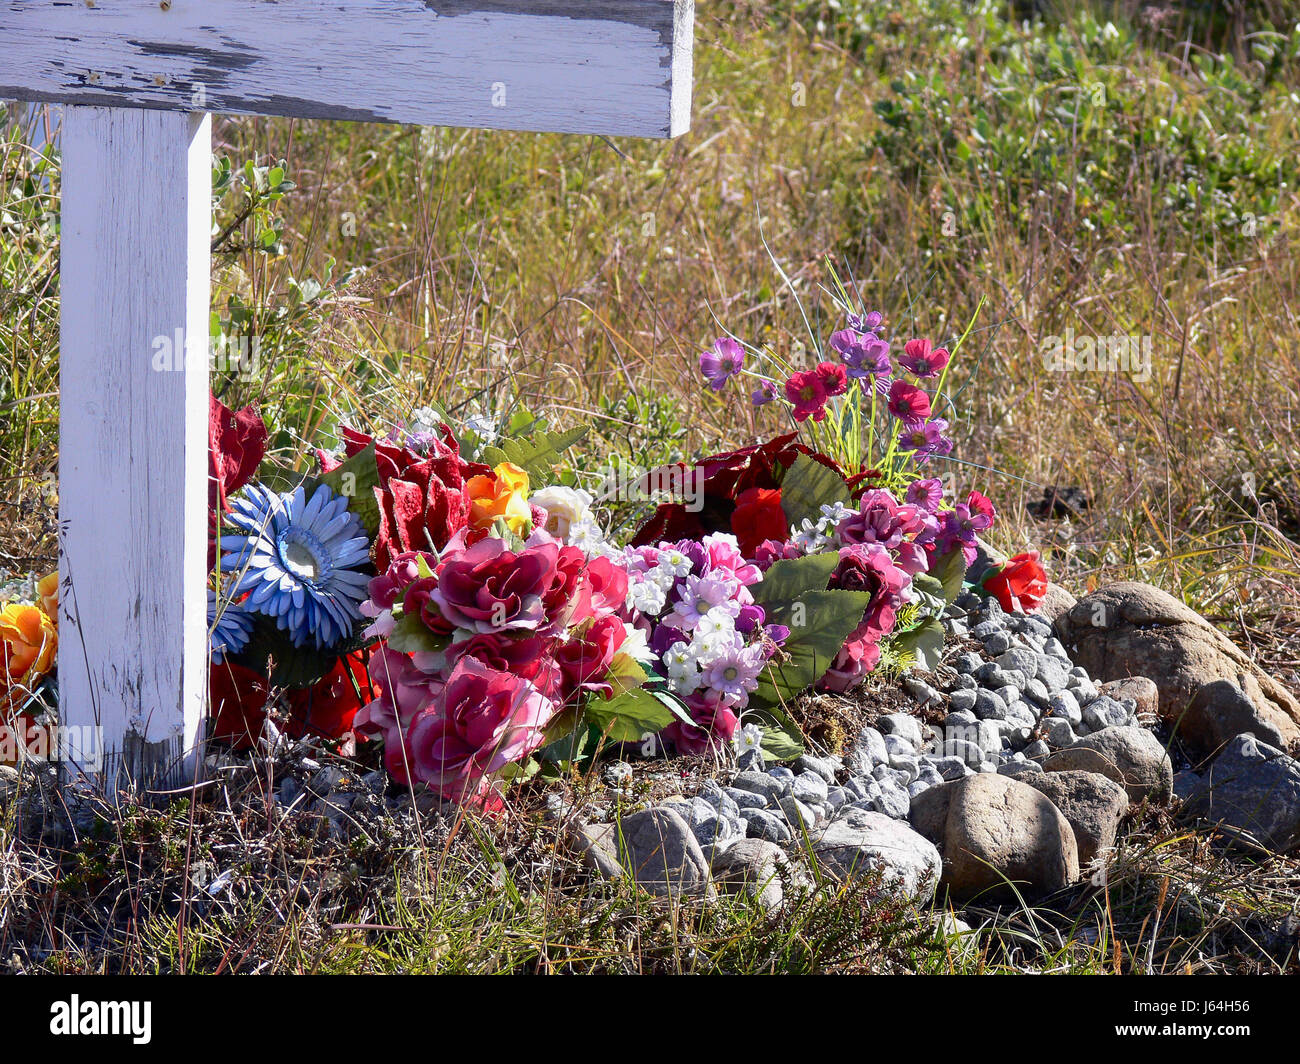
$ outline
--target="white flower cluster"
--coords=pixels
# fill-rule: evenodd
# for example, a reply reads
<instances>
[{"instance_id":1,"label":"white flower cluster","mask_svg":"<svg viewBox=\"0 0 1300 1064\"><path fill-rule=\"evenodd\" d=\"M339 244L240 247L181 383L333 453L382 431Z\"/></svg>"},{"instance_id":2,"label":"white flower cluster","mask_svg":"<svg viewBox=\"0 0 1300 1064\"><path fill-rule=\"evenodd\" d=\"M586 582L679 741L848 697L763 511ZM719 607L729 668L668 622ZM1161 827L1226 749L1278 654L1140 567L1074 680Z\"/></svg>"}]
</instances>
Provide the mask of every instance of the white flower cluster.
<instances>
[{"instance_id":1,"label":"white flower cluster","mask_svg":"<svg viewBox=\"0 0 1300 1064\"><path fill-rule=\"evenodd\" d=\"M576 546L589 558L602 557L622 557L622 551L610 544L592 508L594 500L590 493L582 489L559 486L548 486L532 494L528 502L545 510L547 514L545 531L568 544Z\"/></svg>"},{"instance_id":2,"label":"white flower cluster","mask_svg":"<svg viewBox=\"0 0 1300 1064\"><path fill-rule=\"evenodd\" d=\"M791 525L790 542L805 555L838 550L841 545L837 531L838 524L847 516L855 512L838 500L835 504L823 504L820 509L822 515L815 524L809 518L804 518L799 526Z\"/></svg>"},{"instance_id":3,"label":"white flower cluster","mask_svg":"<svg viewBox=\"0 0 1300 1064\"><path fill-rule=\"evenodd\" d=\"M629 576L628 606L687 637L674 642L661 657L670 688L681 697L706 689L729 705L745 705L768 656L761 642L750 645L735 625L745 606L753 604L753 597L734 569L714 568L696 574L692 559L679 548L665 544L656 549L629 549L625 554ZM715 534L705 539L706 550L711 545L740 561L734 535ZM667 605L671 596L674 600L670 610Z\"/></svg>"}]
</instances>

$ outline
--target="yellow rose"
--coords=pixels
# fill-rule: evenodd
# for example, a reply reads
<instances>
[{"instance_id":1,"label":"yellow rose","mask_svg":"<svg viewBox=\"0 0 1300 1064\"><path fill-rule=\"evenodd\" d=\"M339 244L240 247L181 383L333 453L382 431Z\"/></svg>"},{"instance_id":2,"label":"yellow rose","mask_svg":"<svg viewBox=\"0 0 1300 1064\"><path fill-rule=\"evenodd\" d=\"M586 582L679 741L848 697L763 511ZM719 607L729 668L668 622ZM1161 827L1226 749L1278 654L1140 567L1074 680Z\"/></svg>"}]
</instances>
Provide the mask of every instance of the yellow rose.
<instances>
[{"instance_id":1,"label":"yellow rose","mask_svg":"<svg viewBox=\"0 0 1300 1064\"><path fill-rule=\"evenodd\" d=\"M49 617L38 606L13 603L0 610L0 708L6 707L13 695L30 691L41 678L54 667L57 644L57 633Z\"/></svg>"},{"instance_id":2,"label":"yellow rose","mask_svg":"<svg viewBox=\"0 0 1300 1064\"><path fill-rule=\"evenodd\" d=\"M488 531L498 518L502 518L513 533L521 534L531 525L531 510L527 501L529 481L526 471L510 463L501 463L495 467L491 475L481 475L470 478L465 487L471 503L470 524L475 531Z\"/></svg>"}]
</instances>

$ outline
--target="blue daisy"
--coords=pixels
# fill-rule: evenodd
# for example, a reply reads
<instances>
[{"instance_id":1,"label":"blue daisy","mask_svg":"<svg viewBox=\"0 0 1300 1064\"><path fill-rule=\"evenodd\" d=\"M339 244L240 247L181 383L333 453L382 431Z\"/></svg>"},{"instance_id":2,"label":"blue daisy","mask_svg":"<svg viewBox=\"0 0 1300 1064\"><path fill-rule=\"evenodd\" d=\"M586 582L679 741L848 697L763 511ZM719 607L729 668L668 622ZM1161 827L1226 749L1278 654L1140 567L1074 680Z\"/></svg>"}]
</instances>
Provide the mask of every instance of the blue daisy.
<instances>
[{"instance_id":1,"label":"blue daisy","mask_svg":"<svg viewBox=\"0 0 1300 1064\"><path fill-rule=\"evenodd\" d=\"M226 654L237 654L245 648L251 635L254 618L238 603L226 600L218 610L218 596L212 589L207 590L207 609L210 659L213 664L222 664Z\"/></svg>"},{"instance_id":2,"label":"blue daisy","mask_svg":"<svg viewBox=\"0 0 1300 1064\"><path fill-rule=\"evenodd\" d=\"M243 608L275 618L279 628L288 632L295 646L332 647L351 634L360 615L359 604L367 598L368 576L356 569L368 563L369 539L358 517L347 509L348 498L335 494L327 485L320 485L308 500L302 487L280 495L251 484L231 504L230 523L245 534L223 537L222 571L238 574L230 592L236 596L249 592Z\"/></svg>"}]
</instances>

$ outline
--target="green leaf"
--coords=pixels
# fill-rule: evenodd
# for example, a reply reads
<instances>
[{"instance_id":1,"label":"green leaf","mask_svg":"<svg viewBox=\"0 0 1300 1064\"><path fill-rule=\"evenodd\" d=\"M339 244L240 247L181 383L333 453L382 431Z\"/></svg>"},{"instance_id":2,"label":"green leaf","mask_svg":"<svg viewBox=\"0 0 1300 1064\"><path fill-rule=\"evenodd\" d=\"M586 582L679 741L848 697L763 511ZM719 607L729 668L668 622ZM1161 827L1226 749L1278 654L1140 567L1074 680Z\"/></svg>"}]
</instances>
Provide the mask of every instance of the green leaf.
<instances>
[{"instance_id":1,"label":"green leaf","mask_svg":"<svg viewBox=\"0 0 1300 1064\"><path fill-rule=\"evenodd\" d=\"M374 493L379 482L374 442L342 463L333 471L321 475L318 479L337 493L348 498L348 509L358 517L372 538L378 533L380 521L379 505Z\"/></svg>"},{"instance_id":2,"label":"green leaf","mask_svg":"<svg viewBox=\"0 0 1300 1064\"><path fill-rule=\"evenodd\" d=\"M945 631L941 621L932 615L916 626L896 636L892 641L896 649L911 656L916 667L925 671L932 671L939 661L943 651L945 640Z\"/></svg>"},{"instance_id":3,"label":"green leaf","mask_svg":"<svg viewBox=\"0 0 1300 1064\"><path fill-rule=\"evenodd\" d=\"M793 760L804 754L804 748L801 742L789 733L786 729L778 727L763 727L763 737L760 745L765 759L779 762Z\"/></svg>"},{"instance_id":4,"label":"green leaf","mask_svg":"<svg viewBox=\"0 0 1300 1064\"><path fill-rule=\"evenodd\" d=\"M831 664L847 638L861 621L872 597L869 592L838 590L807 591L790 603L768 609L768 621L790 627L790 635L783 645L783 658L774 659L760 677L758 688L750 698L758 703L771 706L790 701L817 681Z\"/></svg>"},{"instance_id":5,"label":"green leaf","mask_svg":"<svg viewBox=\"0 0 1300 1064\"><path fill-rule=\"evenodd\" d=\"M790 603L806 592L825 589L831 574L839 560L837 552L829 552L775 562L766 572L762 581L751 586L750 590L756 602L766 609Z\"/></svg>"},{"instance_id":6,"label":"green leaf","mask_svg":"<svg viewBox=\"0 0 1300 1064\"><path fill-rule=\"evenodd\" d=\"M599 728L602 733L608 732L609 740L615 742L636 742L648 733L655 733L674 722L675 714L659 697L643 688L633 688L611 699L591 700L584 709L584 720Z\"/></svg>"},{"instance_id":7,"label":"green leaf","mask_svg":"<svg viewBox=\"0 0 1300 1064\"><path fill-rule=\"evenodd\" d=\"M846 501L849 497L849 488L840 473L801 453L781 480L781 505L789 524L797 526L806 518L816 522L821 516L820 506Z\"/></svg>"},{"instance_id":8,"label":"green leaf","mask_svg":"<svg viewBox=\"0 0 1300 1064\"><path fill-rule=\"evenodd\" d=\"M931 564L928 575L939 582L942 588L941 596L945 603L952 603L961 592L966 572L966 564L964 555L960 548L955 548Z\"/></svg>"},{"instance_id":9,"label":"green leaf","mask_svg":"<svg viewBox=\"0 0 1300 1064\"><path fill-rule=\"evenodd\" d=\"M480 460L493 467L504 462L509 462L522 468L528 472L531 485L535 487L548 483L553 476L552 466L562 460L563 452L587 435L589 429L585 425L554 433L540 430L528 437L520 439L507 439L499 446L490 446L483 449Z\"/></svg>"},{"instance_id":10,"label":"green leaf","mask_svg":"<svg viewBox=\"0 0 1300 1064\"><path fill-rule=\"evenodd\" d=\"M393 630L387 638L387 642L390 648L401 653L436 652L446 648L446 639L438 637L425 625L417 613L403 613L396 621Z\"/></svg>"}]
</instances>

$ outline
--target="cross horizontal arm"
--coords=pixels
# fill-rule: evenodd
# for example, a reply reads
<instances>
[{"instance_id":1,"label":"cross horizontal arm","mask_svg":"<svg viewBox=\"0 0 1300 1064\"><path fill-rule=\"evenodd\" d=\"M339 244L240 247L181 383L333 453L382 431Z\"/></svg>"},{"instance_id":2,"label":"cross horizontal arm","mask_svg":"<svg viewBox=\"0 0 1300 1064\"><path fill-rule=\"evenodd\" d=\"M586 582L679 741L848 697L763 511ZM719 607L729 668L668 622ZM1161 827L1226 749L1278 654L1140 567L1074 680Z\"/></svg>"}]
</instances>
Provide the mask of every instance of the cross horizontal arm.
<instances>
[{"instance_id":1,"label":"cross horizontal arm","mask_svg":"<svg viewBox=\"0 0 1300 1064\"><path fill-rule=\"evenodd\" d=\"M141 0L0 0L0 99L124 107L650 137L674 137L689 128L694 0Z\"/></svg>"}]
</instances>

